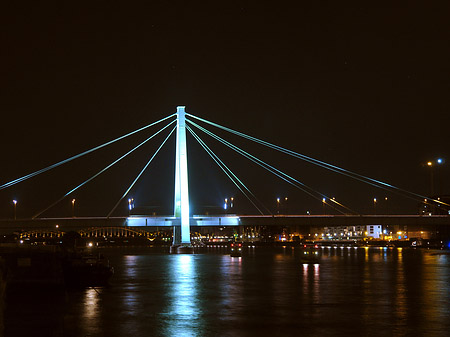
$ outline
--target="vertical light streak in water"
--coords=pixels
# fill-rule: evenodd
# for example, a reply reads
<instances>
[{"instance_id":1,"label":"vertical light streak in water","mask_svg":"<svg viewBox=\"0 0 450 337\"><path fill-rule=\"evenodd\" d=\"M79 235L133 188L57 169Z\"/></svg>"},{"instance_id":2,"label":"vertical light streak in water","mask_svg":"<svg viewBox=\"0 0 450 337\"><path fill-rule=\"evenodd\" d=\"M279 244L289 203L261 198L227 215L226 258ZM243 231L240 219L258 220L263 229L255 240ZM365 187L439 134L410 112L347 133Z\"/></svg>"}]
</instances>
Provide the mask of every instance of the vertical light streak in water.
<instances>
[{"instance_id":1,"label":"vertical light streak in water","mask_svg":"<svg viewBox=\"0 0 450 337\"><path fill-rule=\"evenodd\" d=\"M386 247L382 247L382 256L383 262L385 262L386 264L387 260L387 256L388 248Z\"/></svg>"},{"instance_id":2,"label":"vertical light streak in water","mask_svg":"<svg viewBox=\"0 0 450 337\"><path fill-rule=\"evenodd\" d=\"M197 287L198 287L195 269L195 255L173 255L173 259L168 267L171 271L172 282L169 286L169 298L167 326L165 328L164 336L197 336L201 335L201 326L200 317L201 309L197 295Z\"/></svg>"},{"instance_id":3,"label":"vertical light streak in water","mask_svg":"<svg viewBox=\"0 0 450 337\"><path fill-rule=\"evenodd\" d=\"M408 308L407 305L407 298L404 267L403 260L403 248L397 248L397 255L396 276L396 280L395 299L393 303L395 307L394 308L394 315L398 321L402 322L406 321Z\"/></svg>"},{"instance_id":4,"label":"vertical light streak in water","mask_svg":"<svg viewBox=\"0 0 450 337\"><path fill-rule=\"evenodd\" d=\"M308 295L311 299L311 304L316 304L320 302L320 264L309 264L305 263L302 265L303 283L303 294Z\"/></svg>"},{"instance_id":5,"label":"vertical light streak in water","mask_svg":"<svg viewBox=\"0 0 450 337\"><path fill-rule=\"evenodd\" d=\"M226 255L221 258L220 271L221 275L219 288L222 295L221 297L221 320L230 322L236 319L236 317L243 317L243 308L245 308L245 302L244 285L242 273L242 257L231 257Z\"/></svg>"},{"instance_id":6,"label":"vertical light streak in water","mask_svg":"<svg viewBox=\"0 0 450 337\"><path fill-rule=\"evenodd\" d=\"M139 265L139 256L133 255L125 255L125 271L126 279L129 280L125 285L128 291L124 294L123 301L124 308L126 308L126 312L131 315L135 314L137 311L137 304L139 300L137 297L138 292L136 291L136 287L135 280L139 279L136 270Z\"/></svg>"},{"instance_id":7,"label":"vertical light streak in water","mask_svg":"<svg viewBox=\"0 0 450 337\"><path fill-rule=\"evenodd\" d=\"M303 293L304 295L308 294L309 285L308 278L308 273L309 265L305 263L305 264L302 265L302 269L303 283Z\"/></svg>"},{"instance_id":8,"label":"vertical light streak in water","mask_svg":"<svg viewBox=\"0 0 450 337\"><path fill-rule=\"evenodd\" d=\"M362 291L362 296L363 294L362 303L364 304L362 307L362 320L364 325L369 325L373 317L372 318L373 309L370 304L372 299L372 283L370 269L370 255L369 257L370 252L369 247L364 247L364 266L363 270Z\"/></svg>"},{"instance_id":9,"label":"vertical light streak in water","mask_svg":"<svg viewBox=\"0 0 450 337\"><path fill-rule=\"evenodd\" d=\"M313 286L314 292L314 301L318 303L320 300L320 264L313 264L314 278L314 288Z\"/></svg>"},{"instance_id":10,"label":"vertical light streak in water","mask_svg":"<svg viewBox=\"0 0 450 337\"><path fill-rule=\"evenodd\" d=\"M104 289L98 288L87 288L84 294L83 303L82 326L83 335L95 335L99 334L101 328L100 321L101 305L100 296L103 290Z\"/></svg>"}]
</instances>

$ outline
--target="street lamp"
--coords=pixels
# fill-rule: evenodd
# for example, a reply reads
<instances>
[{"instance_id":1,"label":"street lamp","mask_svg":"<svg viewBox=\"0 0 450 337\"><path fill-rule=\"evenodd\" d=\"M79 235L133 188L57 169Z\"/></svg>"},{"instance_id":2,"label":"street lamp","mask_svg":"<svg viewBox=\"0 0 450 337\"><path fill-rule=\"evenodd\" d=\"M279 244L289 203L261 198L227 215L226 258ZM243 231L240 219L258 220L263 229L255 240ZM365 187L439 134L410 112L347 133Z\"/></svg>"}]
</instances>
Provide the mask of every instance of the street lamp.
<instances>
[{"instance_id":1,"label":"street lamp","mask_svg":"<svg viewBox=\"0 0 450 337\"><path fill-rule=\"evenodd\" d=\"M428 160L427 165L430 169L430 196L432 197L434 194L434 183L433 166L433 162L429 161Z\"/></svg>"},{"instance_id":2,"label":"street lamp","mask_svg":"<svg viewBox=\"0 0 450 337\"><path fill-rule=\"evenodd\" d=\"M74 217L74 213L75 201L77 199L72 199L72 217Z\"/></svg>"},{"instance_id":3,"label":"street lamp","mask_svg":"<svg viewBox=\"0 0 450 337\"><path fill-rule=\"evenodd\" d=\"M438 180L439 194L442 195L442 174L441 169L438 168L437 174L438 178ZM440 167L443 163L444 165L444 159L440 158L439 157L436 161L438 167Z\"/></svg>"},{"instance_id":4,"label":"street lamp","mask_svg":"<svg viewBox=\"0 0 450 337\"><path fill-rule=\"evenodd\" d=\"M276 202L277 200L277 214L279 214L280 204L280 198L277 198Z\"/></svg>"},{"instance_id":5,"label":"street lamp","mask_svg":"<svg viewBox=\"0 0 450 337\"><path fill-rule=\"evenodd\" d=\"M325 215L326 213L325 212L326 198L323 198L322 201L323 214Z\"/></svg>"},{"instance_id":6,"label":"street lamp","mask_svg":"<svg viewBox=\"0 0 450 337\"><path fill-rule=\"evenodd\" d=\"M14 220L16 220L16 214L17 200L13 200L14 210Z\"/></svg>"},{"instance_id":7,"label":"street lamp","mask_svg":"<svg viewBox=\"0 0 450 337\"><path fill-rule=\"evenodd\" d=\"M386 205L386 214L388 214L388 197L386 197L384 198Z\"/></svg>"},{"instance_id":8,"label":"street lamp","mask_svg":"<svg viewBox=\"0 0 450 337\"><path fill-rule=\"evenodd\" d=\"M425 164L430 168L430 196L433 197L435 192L434 191L434 167L437 166L439 166L438 167L444 163L444 159L442 158L437 158L437 159L433 161L429 161ZM440 178L439 171L438 172L438 179ZM438 183L441 188L440 180ZM438 193L442 194L442 190Z\"/></svg>"},{"instance_id":9,"label":"street lamp","mask_svg":"<svg viewBox=\"0 0 450 337\"><path fill-rule=\"evenodd\" d=\"M132 199L128 199L128 214L130 217L132 206Z\"/></svg>"},{"instance_id":10,"label":"street lamp","mask_svg":"<svg viewBox=\"0 0 450 337\"><path fill-rule=\"evenodd\" d=\"M374 214L376 214L376 206L377 200L375 197L373 200L374 210Z\"/></svg>"}]
</instances>

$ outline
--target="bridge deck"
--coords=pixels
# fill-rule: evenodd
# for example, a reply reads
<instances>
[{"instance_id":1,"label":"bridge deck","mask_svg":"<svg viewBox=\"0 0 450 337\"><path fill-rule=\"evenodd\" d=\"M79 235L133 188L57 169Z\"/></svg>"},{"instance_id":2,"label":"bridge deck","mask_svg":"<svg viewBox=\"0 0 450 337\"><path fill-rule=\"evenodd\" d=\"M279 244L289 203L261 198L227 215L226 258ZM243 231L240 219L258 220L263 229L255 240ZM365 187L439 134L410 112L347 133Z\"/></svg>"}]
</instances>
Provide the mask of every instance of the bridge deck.
<instances>
[{"instance_id":1,"label":"bridge deck","mask_svg":"<svg viewBox=\"0 0 450 337\"><path fill-rule=\"evenodd\" d=\"M264 216L258 215L221 215L217 216L195 216L191 218L191 226L288 226L292 225L305 226L345 226L368 225L404 225L429 226L443 225L450 226L450 216L444 215L420 216L422 215L273 215ZM45 228L49 229L54 228L58 225L59 230L67 231L93 227L129 226L138 227L157 227L174 226L179 220L172 216L146 217L135 216L133 217L112 217L108 218L104 217L64 218L51 218L7 220L0 220L0 233L11 233L15 231L26 230L41 229Z\"/></svg>"}]
</instances>

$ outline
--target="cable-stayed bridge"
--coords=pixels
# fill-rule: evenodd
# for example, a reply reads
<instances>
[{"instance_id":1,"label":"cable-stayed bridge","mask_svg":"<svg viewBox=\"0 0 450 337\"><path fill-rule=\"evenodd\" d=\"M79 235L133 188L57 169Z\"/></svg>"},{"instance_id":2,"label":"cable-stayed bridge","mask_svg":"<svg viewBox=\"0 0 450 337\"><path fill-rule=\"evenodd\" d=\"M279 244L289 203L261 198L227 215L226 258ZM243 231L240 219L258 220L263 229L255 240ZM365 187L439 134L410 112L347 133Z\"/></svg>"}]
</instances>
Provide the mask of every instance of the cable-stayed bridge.
<instances>
[{"instance_id":1,"label":"cable-stayed bridge","mask_svg":"<svg viewBox=\"0 0 450 337\"><path fill-rule=\"evenodd\" d=\"M340 202L309 186L302 181L243 149L211 131L208 126L247 140L292 157L366 184L418 201L427 203L435 208L448 209L450 205L440 200L427 197L310 157L193 115L185 112L185 106L179 106L176 113L122 136L47 167L0 185L0 190L8 188L103 148L158 124L166 123L158 131L116 159L89 178L72 188L55 201L35 214L32 221L21 219L20 226L33 226L49 224L53 221L64 221L66 228L92 225L92 223L105 221L116 222L121 226L132 227L173 227L173 245L190 245L191 226L223 226L272 225L288 224L333 226L348 225L387 224L450 225L449 215L362 215ZM158 135L167 133L163 141L109 212L104 217L90 218L68 218L52 219L44 218L46 212L66 198L105 172ZM193 216L190 211L188 173L188 155L186 137L188 131L213 161L235 186L239 191L253 206L258 215L241 215ZM251 190L207 144L200 135L213 139L292 186L331 209L338 215L291 215L275 214L259 200ZM176 136L175 163L175 174L173 216L149 216L113 217L119 205L124 203L130 192L174 132ZM4 230L17 226L20 223L3 221L2 225Z\"/></svg>"}]
</instances>

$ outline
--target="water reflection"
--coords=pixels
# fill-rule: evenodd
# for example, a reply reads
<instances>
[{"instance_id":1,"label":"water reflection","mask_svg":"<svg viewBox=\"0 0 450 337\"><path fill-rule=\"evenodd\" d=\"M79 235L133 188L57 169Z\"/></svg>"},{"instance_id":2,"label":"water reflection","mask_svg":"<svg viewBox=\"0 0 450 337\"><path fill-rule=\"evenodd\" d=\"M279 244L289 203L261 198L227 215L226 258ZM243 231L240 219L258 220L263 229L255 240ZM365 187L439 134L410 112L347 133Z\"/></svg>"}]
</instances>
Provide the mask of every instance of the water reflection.
<instances>
[{"instance_id":1,"label":"water reflection","mask_svg":"<svg viewBox=\"0 0 450 337\"><path fill-rule=\"evenodd\" d=\"M303 294L308 296L312 303L318 303L320 299L320 264L306 264L306 263L302 265L303 283Z\"/></svg>"},{"instance_id":2,"label":"water reflection","mask_svg":"<svg viewBox=\"0 0 450 337\"><path fill-rule=\"evenodd\" d=\"M201 328L198 323L201 308L197 296L197 279L195 269L195 255L173 255L169 265L171 281L168 286L169 298L168 309L166 315L166 331L164 335L169 336L195 336L200 335Z\"/></svg>"},{"instance_id":3,"label":"water reflection","mask_svg":"<svg viewBox=\"0 0 450 337\"><path fill-rule=\"evenodd\" d=\"M394 315L399 322L405 322L407 315L406 289L405 278L405 274L403 262L403 250L401 247L397 249L396 263L394 266L396 273L394 297L393 305L394 307Z\"/></svg>"},{"instance_id":4,"label":"water reflection","mask_svg":"<svg viewBox=\"0 0 450 337\"><path fill-rule=\"evenodd\" d=\"M128 255L117 253L112 262L116 270L111 287L70 292L52 301L48 294L39 298L36 294L5 304L5 330L8 336L22 336L23 331L31 332L26 336L36 336L37 327L48 336L106 336L111 337L134 336L292 336L301 334L305 336L446 336L450 328L450 288L450 256L436 255L426 251L391 248L322 248L320 264L301 264L299 250L258 248L238 259L219 253L191 255L149 254Z\"/></svg>"},{"instance_id":5,"label":"water reflection","mask_svg":"<svg viewBox=\"0 0 450 337\"><path fill-rule=\"evenodd\" d=\"M218 315L220 312L220 319L223 321L232 321L234 317L239 317L242 313L245 306L245 302L244 285L242 271L242 257L231 257L227 255L220 258L219 272L218 276L220 280L216 289L218 300L219 298Z\"/></svg>"},{"instance_id":6,"label":"water reflection","mask_svg":"<svg viewBox=\"0 0 450 337\"><path fill-rule=\"evenodd\" d=\"M140 265L139 261L141 257L136 255L126 255L124 261L125 270L124 268L125 279L128 281L124 285L128 290L125 294L122 299L124 308L126 308L128 314L133 315L137 310L136 306L139 301L139 293L136 288L136 282L139 278L138 270Z\"/></svg>"},{"instance_id":7,"label":"water reflection","mask_svg":"<svg viewBox=\"0 0 450 337\"><path fill-rule=\"evenodd\" d=\"M426 321L430 322L428 330L428 334L436 333L439 327L439 323L450 318L450 267L450 261L448 261L449 256L435 255L427 254L424 256L423 287L423 293L425 294L423 297L423 315Z\"/></svg>"},{"instance_id":8,"label":"water reflection","mask_svg":"<svg viewBox=\"0 0 450 337\"><path fill-rule=\"evenodd\" d=\"M82 317L82 329L85 329L85 335L94 334L98 333L100 316L102 310L100 298L103 289L99 288L89 288L84 291L83 306L84 311Z\"/></svg>"}]
</instances>

